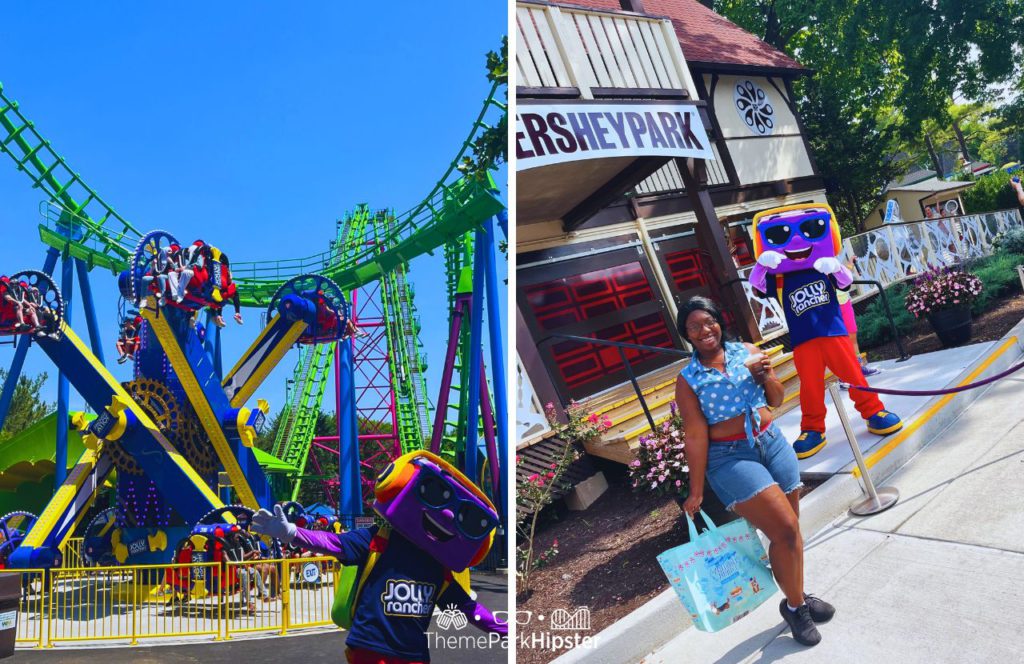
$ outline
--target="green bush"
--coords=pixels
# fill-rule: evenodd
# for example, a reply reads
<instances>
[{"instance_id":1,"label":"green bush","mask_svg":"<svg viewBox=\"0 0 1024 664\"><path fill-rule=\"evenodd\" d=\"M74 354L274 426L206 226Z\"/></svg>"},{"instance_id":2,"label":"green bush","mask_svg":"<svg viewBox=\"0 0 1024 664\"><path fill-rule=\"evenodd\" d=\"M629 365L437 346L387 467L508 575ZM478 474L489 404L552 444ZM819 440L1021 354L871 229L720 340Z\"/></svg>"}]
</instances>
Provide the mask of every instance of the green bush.
<instances>
[{"instance_id":1,"label":"green bush","mask_svg":"<svg viewBox=\"0 0 1024 664\"><path fill-rule=\"evenodd\" d=\"M892 329L880 296L875 296L865 310L857 316L858 337L858 344L861 349L869 349L893 340ZM905 298L908 290L906 285L902 283L889 286L885 291L896 328L901 337L909 333L916 323L916 319L905 308Z\"/></svg>"},{"instance_id":2,"label":"green bush","mask_svg":"<svg viewBox=\"0 0 1024 664\"><path fill-rule=\"evenodd\" d=\"M997 235L993 240L993 244L999 251L1014 254L1020 254L1024 255L1024 228L1017 227Z\"/></svg>"},{"instance_id":3,"label":"green bush","mask_svg":"<svg viewBox=\"0 0 1024 664\"><path fill-rule=\"evenodd\" d=\"M978 178L974 186L960 193L965 208L964 213L973 214L1018 207L1018 202L1014 191L1009 184L1010 174L1000 170Z\"/></svg>"},{"instance_id":4,"label":"green bush","mask_svg":"<svg viewBox=\"0 0 1024 664\"><path fill-rule=\"evenodd\" d=\"M1021 285L1016 266L1024 263L1024 253L999 252L974 263L969 267L970 271L979 277L984 284L982 292L973 303L971 308L974 315L978 315L990 308L996 300L1021 292Z\"/></svg>"}]
</instances>

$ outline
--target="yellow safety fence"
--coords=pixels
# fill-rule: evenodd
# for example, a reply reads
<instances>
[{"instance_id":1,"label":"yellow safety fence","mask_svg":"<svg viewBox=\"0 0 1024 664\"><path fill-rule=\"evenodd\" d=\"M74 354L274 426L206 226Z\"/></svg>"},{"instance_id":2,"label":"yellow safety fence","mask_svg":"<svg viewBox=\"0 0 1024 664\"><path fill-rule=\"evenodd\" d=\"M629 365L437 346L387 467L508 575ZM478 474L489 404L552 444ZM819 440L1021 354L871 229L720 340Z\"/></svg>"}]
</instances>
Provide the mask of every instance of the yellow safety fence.
<instances>
[{"instance_id":1,"label":"yellow safety fence","mask_svg":"<svg viewBox=\"0 0 1024 664\"><path fill-rule=\"evenodd\" d=\"M61 549L62 563L62 567L68 567L79 568L84 567L87 565L82 557L83 537L73 537L68 539Z\"/></svg>"},{"instance_id":2,"label":"yellow safety fence","mask_svg":"<svg viewBox=\"0 0 1024 664\"><path fill-rule=\"evenodd\" d=\"M211 636L214 641L252 632L276 632L331 625L330 612L341 567L335 559L327 557L307 558L113 567L56 568L47 573L43 570L8 570L23 575L16 640L20 644L43 646L79 641L122 641L130 645L149 639Z\"/></svg>"}]
</instances>

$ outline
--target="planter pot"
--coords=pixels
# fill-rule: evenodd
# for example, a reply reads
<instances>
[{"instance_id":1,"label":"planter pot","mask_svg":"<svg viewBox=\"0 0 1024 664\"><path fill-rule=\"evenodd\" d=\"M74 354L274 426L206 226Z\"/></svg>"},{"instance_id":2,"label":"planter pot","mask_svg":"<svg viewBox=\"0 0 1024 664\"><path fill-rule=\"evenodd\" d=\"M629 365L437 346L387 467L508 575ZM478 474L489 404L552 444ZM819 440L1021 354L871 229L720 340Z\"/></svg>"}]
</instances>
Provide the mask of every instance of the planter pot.
<instances>
[{"instance_id":1,"label":"planter pot","mask_svg":"<svg viewBox=\"0 0 1024 664\"><path fill-rule=\"evenodd\" d=\"M971 334L972 315L969 306L956 307L958 308L941 310L928 315L929 322L936 333L943 347L949 347L963 344L970 340Z\"/></svg>"}]
</instances>

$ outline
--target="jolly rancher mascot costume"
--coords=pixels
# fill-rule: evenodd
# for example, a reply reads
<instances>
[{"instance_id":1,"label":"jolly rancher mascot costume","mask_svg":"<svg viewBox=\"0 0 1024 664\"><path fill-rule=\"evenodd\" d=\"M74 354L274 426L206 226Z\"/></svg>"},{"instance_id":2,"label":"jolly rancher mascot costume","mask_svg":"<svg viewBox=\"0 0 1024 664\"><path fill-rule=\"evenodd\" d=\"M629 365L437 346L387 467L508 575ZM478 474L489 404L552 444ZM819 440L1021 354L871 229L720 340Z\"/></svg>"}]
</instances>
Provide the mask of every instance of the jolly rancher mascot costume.
<instances>
[{"instance_id":1,"label":"jolly rancher mascot costume","mask_svg":"<svg viewBox=\"0 0 1024 664\"><path fill-rule=\"evenodd\" d=\"M801 433L793 445L799 459L811 457L825 446L825 369L829 369L841 380L852 385L867 385L846 328L836 294L837 289L848 290L852 282L852 273L837 260L842 248L839 226L831 207L823 202L780 207L758 212L753 221L754 254L757 261L749 276L750 285L759 296L767 295L778 299L784 311L793 350L793 359L800 379ZM902 428L902 421L896 414L886 411L882 402L872 393L851 389L850 395L871 433L885 436Z\"/></svg>"},{"instance_id":2,"label":"jolly rancher mascot costume","mask_svg":"<svg viewBox=\"0 0 1024 664\"><path fill-rule=\"evenodd\" d=\"M349 628L346 655L349 664L416 664L430 659L426 634L436 604L462 622L502 636L507 635L507 624L497 621L485 606L472 600L454 575L480 562L489 552L499 518L492 503L481 490L449 463L426 451L416 451L395 459L376 479L374 509L387 523L382 527L361 528L340 534L308 530L289 522L281 506L276 504L273 514L262 508L253 518L253 530L316 552L335 556L344 566L332 616L339 625Z\"/></svg>"}]
</instances>

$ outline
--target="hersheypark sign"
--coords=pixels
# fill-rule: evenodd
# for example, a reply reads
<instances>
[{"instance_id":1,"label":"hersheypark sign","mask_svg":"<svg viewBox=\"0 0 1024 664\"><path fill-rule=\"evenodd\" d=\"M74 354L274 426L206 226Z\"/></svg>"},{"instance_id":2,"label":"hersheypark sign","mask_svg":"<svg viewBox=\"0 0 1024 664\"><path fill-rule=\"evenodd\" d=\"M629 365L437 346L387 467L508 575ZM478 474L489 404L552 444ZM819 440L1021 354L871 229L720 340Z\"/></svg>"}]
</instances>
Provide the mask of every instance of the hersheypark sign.
<instances>
[{"instance_id":1,"label":"hersheypark sign","mask_svg":"<svg viewBox=\"0 0 1024 664\"><path fill-rule=\"evenodd\" d=\"M675 103L593 103L575 103L519 105L516 116L516 143L517 171L555 164L580 160L619 157L671 157L715 159L697 107Z\"/></svg>"}]
</instances>

